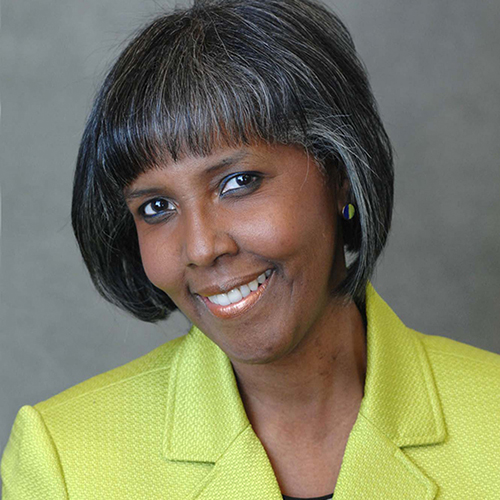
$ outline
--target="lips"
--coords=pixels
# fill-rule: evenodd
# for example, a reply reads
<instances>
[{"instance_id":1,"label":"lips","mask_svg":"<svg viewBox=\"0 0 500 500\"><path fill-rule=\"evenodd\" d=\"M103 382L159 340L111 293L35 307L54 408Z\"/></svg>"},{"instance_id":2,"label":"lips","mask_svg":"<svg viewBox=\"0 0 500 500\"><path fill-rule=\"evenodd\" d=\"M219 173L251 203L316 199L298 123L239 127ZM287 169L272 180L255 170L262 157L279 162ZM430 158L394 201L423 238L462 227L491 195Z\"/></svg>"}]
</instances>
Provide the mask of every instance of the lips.
<instances>
[{"instance_id":1,"label":"lips","mask_svg":"<svg viewBox=\"0 0 500 500\"><path fill-rule=\"evenodd\" d=\"M208 297L200 296L205 305L214 316L223 319L230 319L238 316L250 310L261 298L268 287L271 280L275 272L271 272L271 274L267 277L263 283L259 284L258 288L239 301L228 305L221 305L213 303Z\"/></svg>"}]
</instances>

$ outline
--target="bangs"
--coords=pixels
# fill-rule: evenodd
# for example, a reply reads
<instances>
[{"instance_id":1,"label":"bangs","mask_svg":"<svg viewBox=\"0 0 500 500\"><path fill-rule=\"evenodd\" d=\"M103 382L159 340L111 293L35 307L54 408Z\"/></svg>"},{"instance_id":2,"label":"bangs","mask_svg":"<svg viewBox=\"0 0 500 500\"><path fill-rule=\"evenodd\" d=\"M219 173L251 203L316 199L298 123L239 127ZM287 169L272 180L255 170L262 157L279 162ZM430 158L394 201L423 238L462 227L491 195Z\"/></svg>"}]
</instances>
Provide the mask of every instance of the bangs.
<instances>
[{"instance_id":1,"label":"bangs","mask_svg":"<svg viewBox=\"0 0 500 500\"><path fill-rule=\"evenodd\" d=\"M98 139L98 151L102 152L101 164L109 176L122 188L134 180L140 173L170 161L176 161L183 156L206 156L219 146L237 147L261 140L269 142L306 144L307 116L304 105L308 101L295 91L299 87L294 80L299 71L285 70L284 59L291 59L291 54L267 49L264 58L262 52L264 42L242 34L239 41L233 45L221 43L215 25L199 26L197 39L192 36L193 27L186 28L191 20L184 20L186 30L180 29L174 34L161 32L161 20L150 27L150 36L142 36L130 44L108 76L101 99L101 132Z\"/></svg>"},{"instance_id":2,"label":"bangs","mask_svg":"<svg viewBox=\"0 0 500 500\"><path fill-rule=\"evenodd\" d=\"M122 191L142 173L177 161L185 156L204 157L222 147L240 147L260 142L300 145L313 156L329 184L337 186L341 180L349 183L348 201L356 205L356 216L350 221L340 221L348 260L347 276L339 286L339 293L349 296L362 305L367 281L385 244L390 227L393 202L393 169L392 148L380 118L364 67L358 57L350 33L340 19L315 0L194 0L194 6L158 17L136 34L109 72L95 99L80 145L73 187L72 224L83 257L95 285L102 296L143 320L153 322L166 317L177 306L149 281L143 268L134 220Z\"/></svg>"}]
</instances>

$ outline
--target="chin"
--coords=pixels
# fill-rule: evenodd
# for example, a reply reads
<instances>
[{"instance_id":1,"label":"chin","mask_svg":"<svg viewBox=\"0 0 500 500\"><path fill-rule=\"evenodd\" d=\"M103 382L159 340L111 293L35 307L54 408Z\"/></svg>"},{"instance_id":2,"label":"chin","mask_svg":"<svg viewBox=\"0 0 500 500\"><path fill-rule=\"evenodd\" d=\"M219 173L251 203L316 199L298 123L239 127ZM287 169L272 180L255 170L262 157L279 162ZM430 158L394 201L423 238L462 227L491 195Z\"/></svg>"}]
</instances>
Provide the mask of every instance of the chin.
<instances>
[{"instance_id":1,"label":"chin","mask_svg":"<svg viewBox=\"0 0 500 500\"><path fill-rule=\"evenodd\" d=\"M250 365L263 365L275 362L288 354L293 348L289 339L285 339L281 338L276 342L258 343L258 345L249 345L234 347L230 351L226 350L226 353L232 362Z\"/></svg>"}]
</instances>

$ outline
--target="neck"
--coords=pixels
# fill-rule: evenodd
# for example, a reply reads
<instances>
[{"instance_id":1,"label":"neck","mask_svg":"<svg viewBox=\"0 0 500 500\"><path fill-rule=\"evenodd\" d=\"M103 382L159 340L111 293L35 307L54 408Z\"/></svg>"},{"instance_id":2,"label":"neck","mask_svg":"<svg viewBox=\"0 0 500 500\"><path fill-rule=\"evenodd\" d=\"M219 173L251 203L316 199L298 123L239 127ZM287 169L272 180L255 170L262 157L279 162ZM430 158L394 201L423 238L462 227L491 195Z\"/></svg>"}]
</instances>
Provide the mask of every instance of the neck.
<instances>
[{"instance_id":1,"label":"neck","mask_svg":"<svg viewBox=\"0 0 500 500\"><path fill-rule=\"evenodd\" d=\"M365 330L362 315L353 302L346 305L336 304L320 323L314 326L292 352L270 363L260 365L232 362L244 406L251 423L258 435L269 433L271 435L278 429L294 433L300 433L307 439L323 439L325 434L343 422L352 420L353 413L357 413L363 394L366 365L366 353ZM322 425L314 425L315 421Z\"/></svg>"}]
</instances>

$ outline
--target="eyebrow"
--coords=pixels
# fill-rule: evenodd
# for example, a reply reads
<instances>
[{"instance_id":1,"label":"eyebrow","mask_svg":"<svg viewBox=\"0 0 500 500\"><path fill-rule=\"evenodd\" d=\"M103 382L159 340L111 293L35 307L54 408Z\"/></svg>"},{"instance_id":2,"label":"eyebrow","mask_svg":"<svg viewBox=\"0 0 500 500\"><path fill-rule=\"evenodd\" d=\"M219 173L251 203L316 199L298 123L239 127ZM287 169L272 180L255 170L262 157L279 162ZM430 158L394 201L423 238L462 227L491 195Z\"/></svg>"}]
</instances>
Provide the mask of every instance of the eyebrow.
<instances>
[{"instance_id":1,"label":"eyebrow","mask_svg":"<svg viewBox=\"0 0 500 500\"><path fill-rule=\"evenodd\" d=\"M146 197L144 196L158 195L162 194L158 188L153 188L139 189L135 190L130 188L124 188L124 197L126 201L139 198Z\"/></svg>"},{"instance_id":2,"label":"eyebrow","mask_svg":"<svg viewBox=\"0 0 500 500\"><path fill-rule=\"evenodd\" d=\"M250 156L250 153L246 151L241 151L231 156L227 157L223 159L217 163L207 168L202 174L206 176L210 176L216 173L237 163Z\"/></svg>"},{"instance_id":3,"label":"eyebrow","mask_svg":"<svg viewBox=\"0 0 500 500\"><path fill-rule=\"evenodd\" d=\"M206 177L212 176L221 170L228 168L248 157L250 153L242 150L231 156L224 158L220 161L204 170L201 174ZM124 190L124 196L126 201L152 195L156 195L161 194L161 190L157 188L133 189L127 186Z\"/></svg>"}]
</instances>

